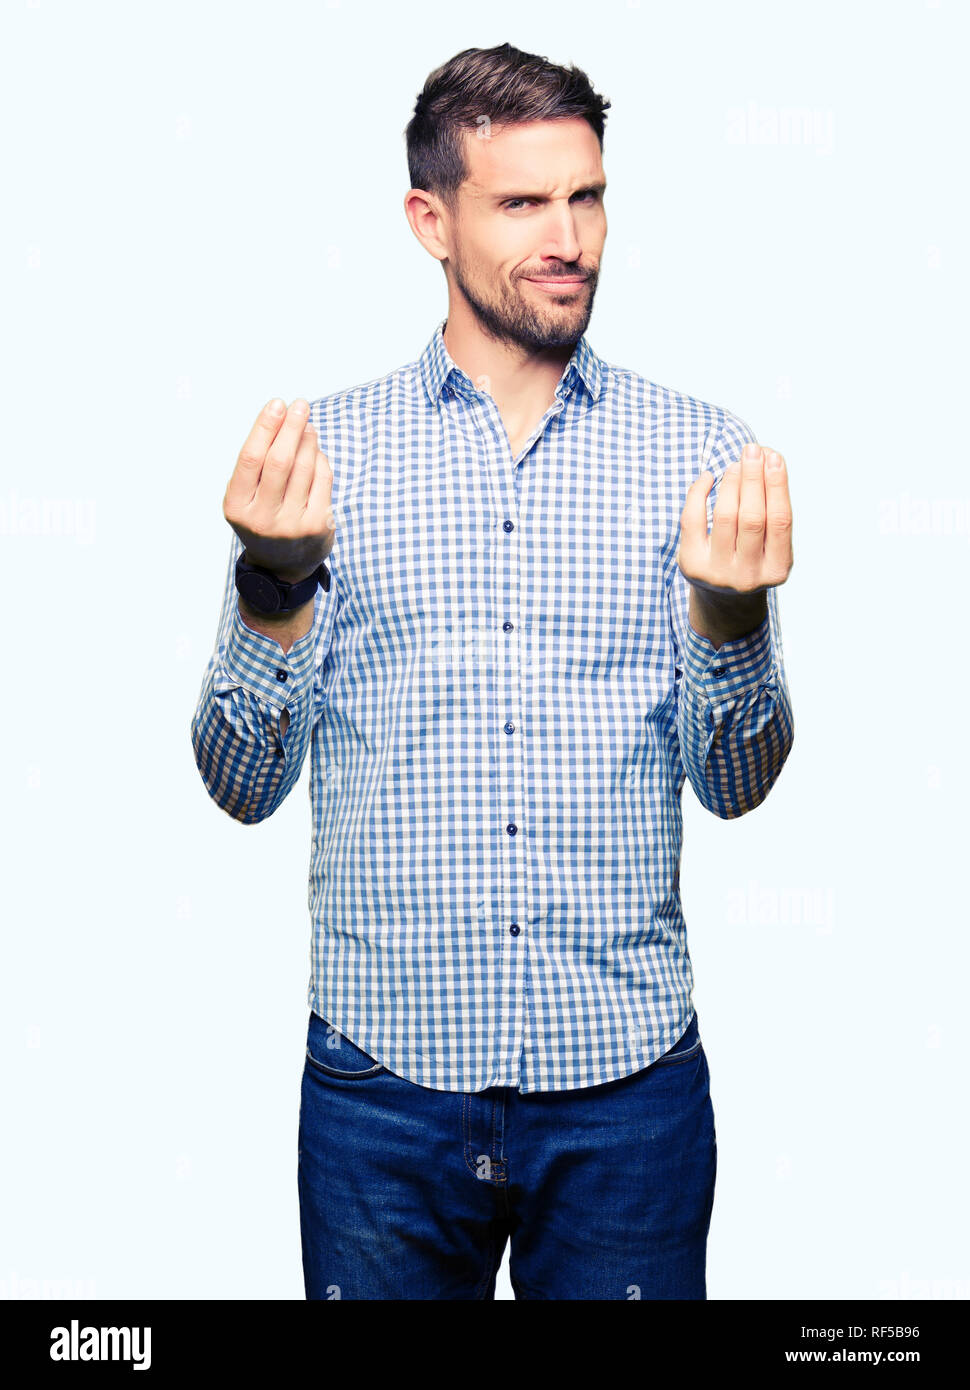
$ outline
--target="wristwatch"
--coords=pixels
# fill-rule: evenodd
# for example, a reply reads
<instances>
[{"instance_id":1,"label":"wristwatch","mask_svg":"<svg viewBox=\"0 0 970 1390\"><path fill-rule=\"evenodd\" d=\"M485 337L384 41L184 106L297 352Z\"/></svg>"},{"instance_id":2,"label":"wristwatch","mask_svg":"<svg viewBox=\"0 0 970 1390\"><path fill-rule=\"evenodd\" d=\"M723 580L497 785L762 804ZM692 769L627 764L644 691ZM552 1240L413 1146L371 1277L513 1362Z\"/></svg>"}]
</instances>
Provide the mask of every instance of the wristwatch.
<instances>
[{"instance_id":1,"label":"wristwatch","mask_svg":"<svg viewBox=\"0 0 970 1390\"><path fill-rule=\"evenodd\" d=\"M328 592L331 584L330 572L322 562L311 575L296 583L287 583L268 570L248 563L245 550L237 558L235 569L235 584L238 591L255 611L266 614L278 614L291 612L301 607L313 597L319 583Z\"/></svg>"}]
</instances>

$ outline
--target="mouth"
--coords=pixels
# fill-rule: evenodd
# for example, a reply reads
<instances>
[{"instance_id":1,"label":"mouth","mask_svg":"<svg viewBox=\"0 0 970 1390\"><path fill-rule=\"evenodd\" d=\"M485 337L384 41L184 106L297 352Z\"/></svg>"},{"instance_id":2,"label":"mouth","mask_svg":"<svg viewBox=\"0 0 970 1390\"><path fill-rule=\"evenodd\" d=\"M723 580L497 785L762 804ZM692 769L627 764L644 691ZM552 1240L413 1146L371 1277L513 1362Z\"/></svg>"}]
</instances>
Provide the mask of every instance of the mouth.
<instances>
[{"instance_id":1,"label":"mouth","mask_svg":"<svg viewBox=\"0 0 970 1390\"><path fill-rule=\"evenodd\" d=\"M565 294L575 293L587 281L588 277L546 277L542 278L530 277L524 277L530 282L546 292Z\"/></svg>"}]
</instances>

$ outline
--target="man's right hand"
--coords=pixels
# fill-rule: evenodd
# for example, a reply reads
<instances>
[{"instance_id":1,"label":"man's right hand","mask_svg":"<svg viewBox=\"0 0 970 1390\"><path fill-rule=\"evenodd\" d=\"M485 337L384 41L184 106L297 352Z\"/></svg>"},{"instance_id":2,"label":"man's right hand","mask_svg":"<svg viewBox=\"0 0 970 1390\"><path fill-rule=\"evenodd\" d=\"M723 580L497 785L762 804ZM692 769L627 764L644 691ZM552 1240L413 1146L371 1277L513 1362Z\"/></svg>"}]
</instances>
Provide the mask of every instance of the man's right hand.
<instances>
[{"instance_id":1,"label":"man's right hand","mask_svg":"<svg viewBox=\"0 0 970 1390\"><path fill-rule=\"evenodd\" d=\"M281 400L272 401L261 411L239 455L222 503L224 516L245 546L247 562L268 570L285 582L296 583L312 574L332 551L335 537L335 521L331 503L333 473L326 455L320 449L316 430L308 423L309 403L298 397L287 410Z\"/></svg>"}]
</instances>

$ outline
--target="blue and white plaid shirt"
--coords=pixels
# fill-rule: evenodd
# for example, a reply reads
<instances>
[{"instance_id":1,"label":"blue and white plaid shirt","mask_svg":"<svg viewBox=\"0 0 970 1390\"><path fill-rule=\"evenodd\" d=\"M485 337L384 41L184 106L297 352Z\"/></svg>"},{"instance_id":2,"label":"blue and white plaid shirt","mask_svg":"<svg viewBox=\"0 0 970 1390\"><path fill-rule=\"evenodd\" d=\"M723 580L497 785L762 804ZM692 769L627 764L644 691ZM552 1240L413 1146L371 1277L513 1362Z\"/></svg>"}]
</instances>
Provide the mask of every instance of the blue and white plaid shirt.
<instances>
[{"instance_id":1,"label":"blue and white plaid shirt","mask_svg":"<svg viewBox=\"0 0 970 1390\"><path fill-rule=\"evenodd\" d=\"M707 499L710 524L721 474L754 434L738 416L604 362L581 337L549 407L515 458L496 404L455 365L443 343L443 319L420 358L386 376L312 402L310 416L332 468L336 534L329 592L317 589L313 630L287 651L240 620L233 570L241 545L233 532L218 636L191 726L196 763L212 800L245 825L273 814L311 760L312 848L308 898L314 930L308 1005L389 1070L425 1087L462 1092L509 1085L523 1092L586 1088L650 1065L677 1041L691 1020L693 975L679 893L684 775L703 805L722 819L743 815L767 796L793 744L793 720L783 661L777 589L768 590L768 615L757 631L716 648L688 625L689 586L674 561L687 488L705 467L716 479Z\"/></svg>"}]
</instances>

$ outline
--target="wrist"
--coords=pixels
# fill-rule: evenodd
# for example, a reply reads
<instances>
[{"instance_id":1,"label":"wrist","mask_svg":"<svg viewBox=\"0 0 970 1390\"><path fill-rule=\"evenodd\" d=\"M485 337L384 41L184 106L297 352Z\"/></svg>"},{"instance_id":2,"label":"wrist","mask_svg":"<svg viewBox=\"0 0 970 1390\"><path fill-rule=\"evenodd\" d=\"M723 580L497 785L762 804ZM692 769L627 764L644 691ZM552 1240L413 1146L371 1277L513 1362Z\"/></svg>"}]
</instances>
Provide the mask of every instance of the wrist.
<instances>
[{"instance_id":1,"label":"wrist","mask_svg":"<svg viewBox=\"0 0 970 1390\"><path fill-rule=\"evenodd\" d=\"M283 583L294 584L301 582L306 579L318 569L319 565L313 567L309 569L305 567L297 570L265 564L258 560L254 560L247 549L242 552L242 558L245 563L266 571Z\"/></svg>"}]
</instances>

